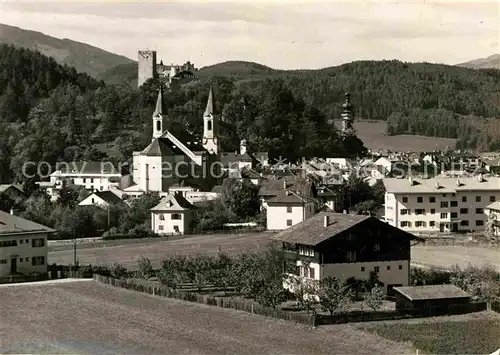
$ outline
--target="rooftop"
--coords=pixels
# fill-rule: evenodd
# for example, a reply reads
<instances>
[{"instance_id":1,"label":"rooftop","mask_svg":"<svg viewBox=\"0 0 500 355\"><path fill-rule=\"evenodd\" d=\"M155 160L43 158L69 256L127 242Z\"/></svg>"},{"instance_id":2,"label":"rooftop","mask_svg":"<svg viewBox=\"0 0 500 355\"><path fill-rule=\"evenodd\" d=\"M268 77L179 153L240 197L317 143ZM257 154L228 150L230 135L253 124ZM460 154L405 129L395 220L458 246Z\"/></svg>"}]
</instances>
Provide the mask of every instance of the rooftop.
<instances>
[{"instance_id":1,"label":"rooftop","mask_svg":"<svg viewBox=\"0 0 500 355\"><path fill-rule=\"evenodd\" d=\"M160 200L159 204L152 208L151 207L151 211L161 212L162 211L172 211L189 210L195 207L190 203L183 197L181 193L177 193L175 194L170 194Z\"/></svg>"},{"instance_id":2,"label":"rooftop","mask_svg":"<svg viewBox=\"0 0 500 355\"><path fill-rule=\"evenodd\" d=\"M15 215L10 214L0 210L0 236L7 235L14 233L21 233L44 232L53 233L57 231L56 230L28 220Z\"/></svg>"},{"instance_id":3,"label":"rooftop","mask_svg":"<svg viewBox=\"0 0 500 355\"><path fill-rule=\"evenodd\" d=\"M82 161L80 162L61 162L57 163L57 169L63 174L93 174L97 175L106 174L120 174L111 162L89 161Z\"/></svg>"},{"instance_id":4,"label":"rooftop","mask_svg":"<svg viewBox=\"0 0 500 355\"><path fill-rule=\"evenodd\" d=\"M471 191L486 190L484 191L500 190L500 178L496 177L484 177L480 175L475 177L458 178L449 178L445 177L441 178L420 179L414 178L407 179L389 178L383 179L383 181L385 188L388 193L455 193L461 191Z\"/></svg>"},{"instance_id":5,"label":"rooftop","mask_svg":"<svg viewBox=\"0 0 500 355\"><path fill-rule=\"evenodd\" d=\"M122 202L122 199L114 193L111 191L98 191L93 194L100 198L106 202L110 204L117 204Z\"/></svg>"},{"instance_id":6,"label":"rooftop","mask_svg":"<svg viewBox=\"0 0 500 355\"><path fill-rule=\"evenodd\" d=\"M407 298L412 301L419 300L444 299L457 298L461 298L470 297L470 295L461 289L454 285L448 284L443 285L434 285L418 286L398 287L394 287L394 290L405 296Z\"/></svg>"}]
</instances>

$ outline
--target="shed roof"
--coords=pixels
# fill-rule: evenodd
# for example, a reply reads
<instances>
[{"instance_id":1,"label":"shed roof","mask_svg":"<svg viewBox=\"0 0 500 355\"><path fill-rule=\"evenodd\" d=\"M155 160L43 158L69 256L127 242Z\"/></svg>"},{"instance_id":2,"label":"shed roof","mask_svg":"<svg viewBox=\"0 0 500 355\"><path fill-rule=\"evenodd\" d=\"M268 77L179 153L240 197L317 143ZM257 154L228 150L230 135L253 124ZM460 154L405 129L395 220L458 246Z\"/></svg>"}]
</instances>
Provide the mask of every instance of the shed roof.
<instances>
[{"instance_id":1,"label":"shed roof","mask_svg":"<svg viewBox=\"0 0 500 355\"><path fill-rule=\"evenodd\" d=\"M463 298L468 298L471 296L466 292L454 285L448 284L443 285L436 285L416 286L398 287L394 287L394 290L407 298L412 301L419 300L435 300L440 299Z\"/></svg>"}]
</instances>

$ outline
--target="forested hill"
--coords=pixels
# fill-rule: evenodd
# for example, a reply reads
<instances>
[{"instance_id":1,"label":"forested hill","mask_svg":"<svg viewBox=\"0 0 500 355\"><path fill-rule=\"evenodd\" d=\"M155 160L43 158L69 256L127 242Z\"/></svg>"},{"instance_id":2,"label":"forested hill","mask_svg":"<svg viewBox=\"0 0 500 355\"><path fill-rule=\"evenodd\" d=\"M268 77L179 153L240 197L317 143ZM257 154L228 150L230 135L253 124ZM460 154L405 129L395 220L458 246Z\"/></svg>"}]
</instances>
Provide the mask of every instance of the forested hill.
<instances>
[{"instance_id":1,"label":"forested hill","mask_svg":"<svg viewBox=\"0 0 500 355\"><path fill-rule=\"evenodd\" d=\"M23 48L40 52L45 55L54 58L56 62L63 65L65 64L76 68L79 72L86 73L95 77L116 66L122 64L135 63L132 59L106 51L88 44L75 41L68 39L62 39L49 36L40 32L22 29L18 27L0 24L0 44L14 45L18 48Z\"/></svg>"},{"instance_id":2,"label":"forested hill","mask_svg":"<svg viewBox=\"0 0 500 355\"><path fill-rule=\"evenodd\" d=\"M0 183L26 180L22 173L25 162L46 162L54 166L57 161L90 160L108 159L117 163L131 160L132 152L143 148L151 141L152 123L151 119L160 84L151 79L140 90L124 85L107 85L84 74L77 73L75 69L59 65L53 60L38 53L7 46L0 46L0 131L2 135L0 142ZM353 156L363 153L364 147L357 139L341 141L337 131L322 112L294 95L281 80L267 80L249 93L239 91L231 80L219 76L193 82L176 93L165 94L165 108L168 112L168 129L182 140L191 139L191 134L201 140L203 123L202 119L210 85L214 87L216 104L223 118L221 125L221 143L224 151L237 151L241 139L247 139L252 151L268 151L271 157L282 157L296 162L300 157Z\"/></svg>"}]
</instances>

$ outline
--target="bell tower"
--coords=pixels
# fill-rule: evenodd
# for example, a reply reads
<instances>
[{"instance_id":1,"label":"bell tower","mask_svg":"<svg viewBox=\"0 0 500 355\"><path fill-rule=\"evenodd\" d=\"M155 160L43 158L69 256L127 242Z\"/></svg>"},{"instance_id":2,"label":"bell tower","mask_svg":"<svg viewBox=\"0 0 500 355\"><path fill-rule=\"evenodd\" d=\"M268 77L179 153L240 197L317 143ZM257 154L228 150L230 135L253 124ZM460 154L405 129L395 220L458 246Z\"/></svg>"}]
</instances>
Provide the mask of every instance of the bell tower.
<instances>
[{"instance_id":1,"label":"bell tower","mask_svg":"<svg viewBox=\"0 0 500 355\"><path fill-rule=\"evenodd\" d=\"M158 138L161 137L164 132L164 126L163 105L162 90L160 87L158 94L155 110L152 117L153 123L153 128L152 141L153 141Z\"/></svg>"},{"instance_id":2,"label":"bell tower","mask_svg":"<svg viewBox=\"0 0 500 355\"><path fill-rule=\"evenodd\" d=\"M203 137L202 143L204 148L211 154L217 155L220 151L218 137L219 128L218 125L218 120L215 116L215 107L214 103L213 90L211 86L210 88L209 95L206 108L203 117L204 124Z\"/></svg>"},{"instance_id":3,"label":"bell tower","mask_svg":"<svg viewBox=\"0 0 500 355\"><path fill-rule=\"evenodd\" d=\"M341 120L342 118L342 137L351 136L355 134L353 125L354 117L354 113L353 106L351 102L351 97L350 93L345 93L345 101L342 107Z\"/></svg>"}]
</instances>

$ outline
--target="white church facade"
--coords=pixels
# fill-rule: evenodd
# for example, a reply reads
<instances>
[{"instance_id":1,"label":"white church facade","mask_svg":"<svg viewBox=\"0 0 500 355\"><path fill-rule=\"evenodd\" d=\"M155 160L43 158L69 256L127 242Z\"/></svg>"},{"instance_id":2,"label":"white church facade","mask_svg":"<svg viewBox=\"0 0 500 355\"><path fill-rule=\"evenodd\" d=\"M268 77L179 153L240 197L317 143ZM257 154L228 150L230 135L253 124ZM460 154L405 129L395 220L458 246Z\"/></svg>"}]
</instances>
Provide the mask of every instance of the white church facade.
<instances>
[{"instance_id":1,"label":"white church facade","mask_svg":"<svg viewBox=\"0 0 500 355\"><path fill-rule=\"evenodd\" d=\"M158 192L166 195L171 187L176 185L191 186L202 191L208 191L217 184L220 177L220 149L218 137L219 127L219 121L215 113L213 91L211 87L205 111L203 116L204 128L201 143L194 137L191 142L182 142L173 135L166 127L166 117L163 107L163 99L161 89L159 92L153 117L153 129L152 142L142 151L133 153L133 184L123 190L127 195L136 196L149 192Z\"/></svg>"}]
</instances>

